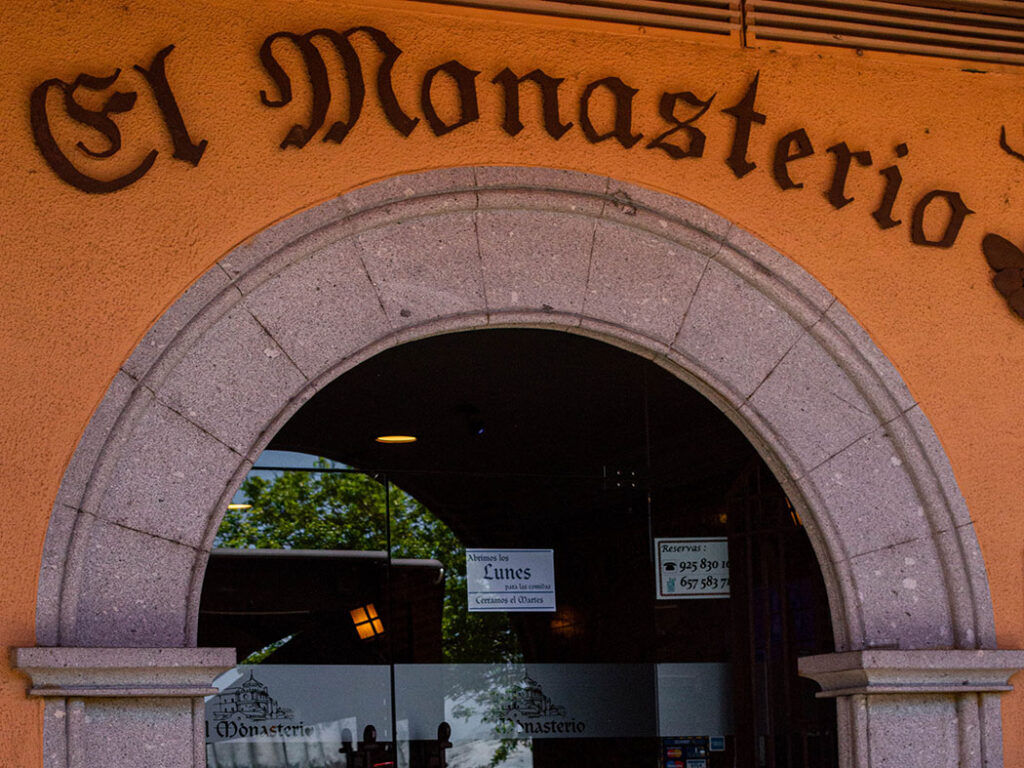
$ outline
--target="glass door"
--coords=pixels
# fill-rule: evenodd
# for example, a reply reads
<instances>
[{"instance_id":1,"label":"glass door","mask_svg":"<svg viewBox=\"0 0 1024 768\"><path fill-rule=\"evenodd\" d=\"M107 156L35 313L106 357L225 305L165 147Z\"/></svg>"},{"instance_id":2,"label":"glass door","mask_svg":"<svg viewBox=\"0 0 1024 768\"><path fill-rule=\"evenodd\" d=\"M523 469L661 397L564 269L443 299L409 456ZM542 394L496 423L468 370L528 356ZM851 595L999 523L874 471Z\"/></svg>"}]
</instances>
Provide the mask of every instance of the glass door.
<instances>
[{"instance_id":1,"label":"glass door","mask_svg":"<svg viewBox=\"0 0 1024 768\"><path fill-rule=\"evenodd\" d=\"M647 648L650 626L651 580L646 497L641 488L624 486L602 474L524 472L522 467L507 467L505 472L484 474L452 473L443 479L444 486L458 489L440 512L458 539L457 554L450 566L441 664L396 664L395 702L400 734L407 728L409 768L432 765L421 759L437 740L437 722L445 722L447 764L468 766L657 765L657 671ZM440 477L420 478L410 473L395 475L395 481L409 487L440 484Z\"/></svg>"},{"instance_id":2,"label":"glass door","mask_svg":"<svg viewBox=\"0 0 1024 768\"><path fill-rule=\"evenodd\" d=\"M241 664L215 681L220 693L206 701L207 765L211 768L284 768L359 765L352 756L374 757L363 765L394 765L393 654L418 658L394 639L417 637L416 650L425 660L440 647L439 631L422 631L440 626L442 565L430 559L407 564L391 562L388 543L390 506L409 503L407 497L370 476L320 460L307 468L264 468L250 474L221 526L208 566L200 608L200 644L237 647Z\"/></svg>"}]
</instances>

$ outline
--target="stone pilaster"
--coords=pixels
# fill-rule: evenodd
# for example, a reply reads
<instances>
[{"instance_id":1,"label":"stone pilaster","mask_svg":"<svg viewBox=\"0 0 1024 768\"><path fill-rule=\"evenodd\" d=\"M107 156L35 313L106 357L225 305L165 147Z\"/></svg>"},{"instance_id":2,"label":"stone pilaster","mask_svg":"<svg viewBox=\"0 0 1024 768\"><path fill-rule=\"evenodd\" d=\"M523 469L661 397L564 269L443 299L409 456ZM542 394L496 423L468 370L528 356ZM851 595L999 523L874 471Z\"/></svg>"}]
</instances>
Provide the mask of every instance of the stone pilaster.
<instances>
[{"instance_id":1,"label":"stone pilaster","mask_svg":"<svg viewBox=\"0 0 1024 768\"><path fill-rule=\"evenodd\" d=\"M203 697L216 693L211 680L235 664L235 650L224 648L104 648L40 647L14 649L12 664L32 680L27 695L45 699L44 764L49 768L92 768L99 766L144 765L148 768L189 768L205 765Z\"/></svg>"},{"instance_id":2,"label":"stone pilaster","mask_svg":"<svg viewBox=\"0 0 1024 768\"><path fill-rule=\"evenodd\" d=\"M835 698L840 726L841 768L991 768L1002 765L999 694L1013 689L1007 680L1024 665L1024 651L976 650L901 650L873 649L806 657L799 660L799 673L816 681L823 688L818 697Z\"/></svg>"}]
</instances>

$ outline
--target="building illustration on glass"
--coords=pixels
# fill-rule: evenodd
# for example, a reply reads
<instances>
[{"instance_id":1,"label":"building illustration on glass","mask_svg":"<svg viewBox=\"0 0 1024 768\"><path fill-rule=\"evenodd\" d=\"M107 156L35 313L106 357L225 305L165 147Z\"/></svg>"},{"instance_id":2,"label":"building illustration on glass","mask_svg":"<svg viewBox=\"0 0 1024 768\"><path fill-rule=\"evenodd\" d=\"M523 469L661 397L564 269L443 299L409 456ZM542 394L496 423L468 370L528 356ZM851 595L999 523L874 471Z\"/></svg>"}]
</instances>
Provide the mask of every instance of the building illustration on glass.
<instances>
[{"instance_id":1,"label":"building illustration on glass","mask_svg":"<svg viewBox=\"0 0 1024 768\"><path fill-rule=\"evenodd\" d=\"M293 718L292 710L280 706L276 700L270 696L267 686L255 679L254 674L250 670L248 678L235 682L213 698L208 707L208 717L218 721L244 718L252 721L275 720L289 720Z\"/></svg>"},{"instance_id":2,"label":"building illustration on glass","mask_svg":"<svg viewBox=\"0 0 1024 768\"><path fill-rule=\"evenodd\" d=\"M566 717L566 708L556 704L544 693L539 682L526 675L522 682L509 693L505 710L506 717L515 718L532 718L551 717L562 718Z\"/></svg>"}]
</instances>

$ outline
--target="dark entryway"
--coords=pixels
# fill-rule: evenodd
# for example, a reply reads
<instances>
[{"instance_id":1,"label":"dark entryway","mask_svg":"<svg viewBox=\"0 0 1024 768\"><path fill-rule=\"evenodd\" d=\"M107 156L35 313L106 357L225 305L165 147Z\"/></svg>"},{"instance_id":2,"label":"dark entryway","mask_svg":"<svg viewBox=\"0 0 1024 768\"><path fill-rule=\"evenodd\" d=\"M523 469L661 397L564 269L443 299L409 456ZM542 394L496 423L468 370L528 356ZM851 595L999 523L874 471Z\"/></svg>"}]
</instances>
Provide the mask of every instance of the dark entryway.
<instances>
[{"instance_id":1,"label":"dark entryway","mask_svg":"<svg viewBox=\"0 0 1024 768\"><path fill-rule=\"evenodd\" d=\"M453 721L447 759L458 765L596 766L705 768L763 766L802 768L836 765L834 704L814 699L814 684L796 677L796 657L833 650L824 583L797 513L746 438L704 397L655 364L601 342L554 331L486 330L441 336L389 349L342 376L309 401L275 437L269 447L325 457L336 464L315 468L316 475L358 478L383 513L377 533L330 553L213 553L204 589L198 644L239 646L241 656L263 652L262 664L374 669L361 678L373 691L331 693L368 703L375 715L353 715L337 730L343 746L303 751L305 765L359 765L364 758L425 768L437 757L437 725ZM476 612L466 597L466 550L551 553L554 609ZM368 520L376 513L336 488L348 507L306 490L305 507ZM383 631L361 638L357 619L371 604ZM413 434L415 443L386 445L375 440L383 434ZM368 723L377 727L378 748L359 743ZM709 568L681 550L704 546Z\"/></svg>"}]
</instances>

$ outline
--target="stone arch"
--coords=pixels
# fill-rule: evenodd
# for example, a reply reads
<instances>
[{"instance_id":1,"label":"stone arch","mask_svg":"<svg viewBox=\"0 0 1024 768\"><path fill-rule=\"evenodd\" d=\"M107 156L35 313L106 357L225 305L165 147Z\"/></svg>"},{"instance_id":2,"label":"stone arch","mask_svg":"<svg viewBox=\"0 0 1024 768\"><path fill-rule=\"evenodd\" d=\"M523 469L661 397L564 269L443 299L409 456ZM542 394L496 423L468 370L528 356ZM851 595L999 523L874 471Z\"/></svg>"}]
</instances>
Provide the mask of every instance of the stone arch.
<instances>
[{"instance_id":1,"label":"stone arch","mask_svg":"<svg viewBox=\"0 0 1024 768\"><path fill-rule=\"evenodd\" d=\"M346 194L269 228L222 258L158 321L117 375L80 442L54 507L43 559L37 613L40 646L182 648L194 647L199 594L208 549L227 500L275 431L319 387L383 348L428 335L491 326L545 327L594 336L651 358L703 392L749 436L801 510L829 589L837 652L865 649L993 649L996 639L985 569L967 510L935 433L893 367L836 299L795 263L702 206L601 177L540 169L463 168L398 177ZM853 695L840 712L840 728L856 743L858 700ZM999 738L969 739L970 749L993 759ZM975 704L971 723L994 711Z\"/></svg>"}]
</instances>

